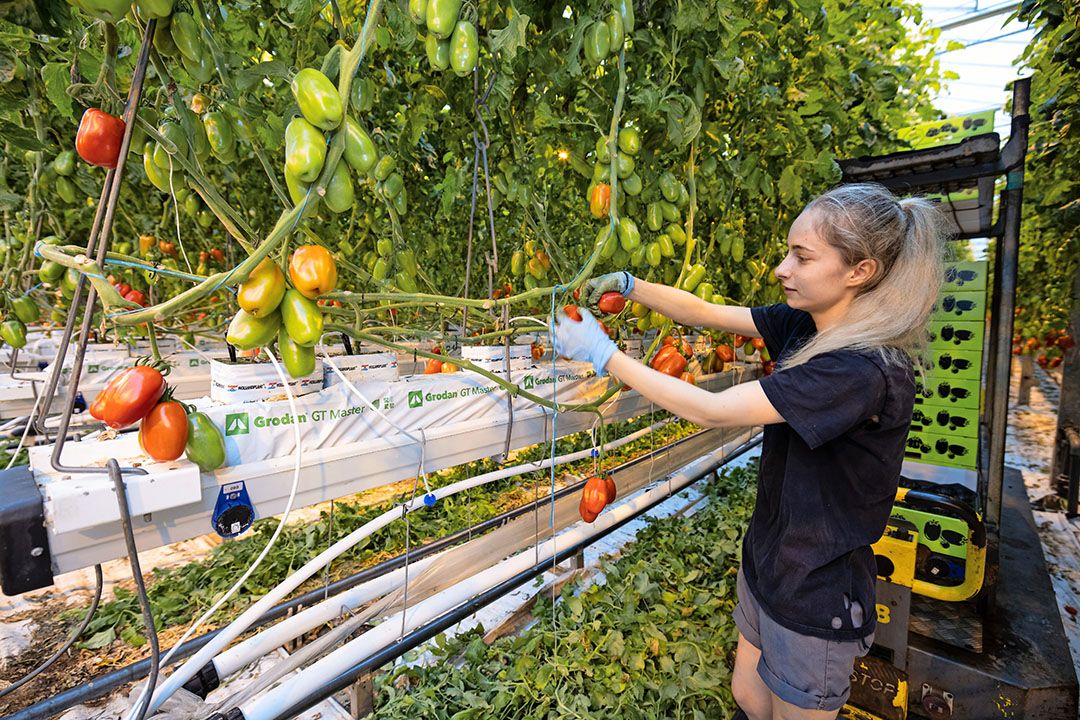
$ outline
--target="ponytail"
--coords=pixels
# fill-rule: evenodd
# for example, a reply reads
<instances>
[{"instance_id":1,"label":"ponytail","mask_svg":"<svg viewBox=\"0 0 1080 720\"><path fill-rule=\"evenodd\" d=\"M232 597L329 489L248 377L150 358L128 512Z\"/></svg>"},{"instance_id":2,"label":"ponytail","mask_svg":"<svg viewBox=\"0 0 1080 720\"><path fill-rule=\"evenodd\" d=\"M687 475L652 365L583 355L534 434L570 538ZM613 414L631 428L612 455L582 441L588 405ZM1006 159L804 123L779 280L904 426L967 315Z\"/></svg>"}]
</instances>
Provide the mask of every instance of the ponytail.
<instances>
[{"instance_id":1,"label":"ponytail","mask_svg":"<svg viewBox=\"0 0 1080 720\"><path fill-rule=\"evenodd\" d=\"M941 214L934 204L922 198L898 199L881 185L866 183L839 186L812 201L804 212L815 211L818 235L839 251L845 263L850 266L868 258L876 261L877 270L853 300L841 322L814 335L809 341L781 363L782 369L797 366L820 354L838 350L873 351L880 353L887 363L904 363L924 352L926 341L925 324L942 285L944 232Z\"/></svg>"}]
</instances>

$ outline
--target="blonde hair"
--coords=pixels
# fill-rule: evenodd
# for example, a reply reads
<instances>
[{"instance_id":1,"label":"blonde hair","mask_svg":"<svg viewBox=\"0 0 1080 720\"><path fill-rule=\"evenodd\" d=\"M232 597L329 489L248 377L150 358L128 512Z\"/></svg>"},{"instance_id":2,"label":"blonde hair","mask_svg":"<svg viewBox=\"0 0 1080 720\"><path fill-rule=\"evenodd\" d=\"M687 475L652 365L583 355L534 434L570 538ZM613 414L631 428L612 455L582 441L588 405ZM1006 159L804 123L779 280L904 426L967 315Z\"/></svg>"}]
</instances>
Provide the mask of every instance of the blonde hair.
<instances>
[{"instance_id":1,"label":"blonde hair","mask_svg":"<svg viewBox=\"0 0 1080 720\"><path fill-rule=\"evenodd\" d=\"M866 259L875 259L877 267L873 276L862 286L840 322L816 334L781 364L785 368L799 365L820 354L841 349L879 352L887 363L903 363L916 358L925 347L927 319L940 290L943 278L944 231L941 214L934 204L922 198L899 199L883 186L871 183L840 185L811 201L803 212L814 211L816 228L820 237L839 251L845 264L852 266Z\"/></svg>"}]
</instances>

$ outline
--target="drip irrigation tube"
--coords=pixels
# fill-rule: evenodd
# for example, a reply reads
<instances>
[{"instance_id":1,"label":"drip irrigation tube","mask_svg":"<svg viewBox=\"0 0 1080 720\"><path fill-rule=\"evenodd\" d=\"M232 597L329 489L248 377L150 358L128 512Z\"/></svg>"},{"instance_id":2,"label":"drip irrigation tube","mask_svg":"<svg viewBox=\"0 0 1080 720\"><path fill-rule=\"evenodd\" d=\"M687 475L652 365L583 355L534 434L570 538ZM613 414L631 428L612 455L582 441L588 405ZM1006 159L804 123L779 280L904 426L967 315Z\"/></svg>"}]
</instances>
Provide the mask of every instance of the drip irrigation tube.
<instances>
[{"instance_id":1,"label":"drip irrigation tube","mask_svg":"<svg viewBox=\"0 0 1080 720\"><path fill-rule=\"evenodd\" d=\"M385 665L539 575L551 569L552 565L562 562L666 500L668 496L662 495L651 502L641 504L605 526L537 563L520 571L427 622L356 663L322 680L318 686L297 695L297 681L291 682L247 705L246 712L239 707L209 716L211 720L284 720L295 717L308 708L346 688L365 672ZM718 460L711 457L676 489L681 490L708 476L718 467L760 444L760 438L752 438ZM688 464L693 465L707 459L708 455ZM311 672L315 665L304 672ZM388 620L387 625L395 624Z\"/></svg>"},{"instance_id":2,"label":"drip irrigation tube","mask_svg":"<svg viewBox=\"0 0 1080 720\"><path fill-rule=\"evenodd\" d=\"M150 659L144 659L97 677L84 684L69 689L6 716L5 720L45 720L77 705L103 697L119 687L146 677L150 668ZM405 558L403 554L388 559L378 564L274 606L252 623L251 627L261 627L287 616L294 610L306 607L404 566ZM471 537L502 525L549 503L552 499L549 494L538 499L410 551L410 561L415 561L443 550ZM162 657L162 667L167 667L192 656L217 636L225 628L220 628L191 639ZM612 470L616 472L650 460L656 455L698 438L703 433L699 432L661 446ZM583 480L556 490L555 500L580 490L585 484Z\"/></svg>"}]
</instances>

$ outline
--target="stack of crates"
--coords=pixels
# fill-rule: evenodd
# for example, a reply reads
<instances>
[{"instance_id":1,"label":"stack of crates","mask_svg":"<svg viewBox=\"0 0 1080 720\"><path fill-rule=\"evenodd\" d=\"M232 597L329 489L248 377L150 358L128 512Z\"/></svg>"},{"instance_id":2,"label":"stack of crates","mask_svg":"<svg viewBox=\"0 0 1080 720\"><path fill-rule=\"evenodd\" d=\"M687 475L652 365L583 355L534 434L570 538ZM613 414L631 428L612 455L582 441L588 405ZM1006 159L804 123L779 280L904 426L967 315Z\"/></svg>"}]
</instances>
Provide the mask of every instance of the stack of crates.
<instances>
[{"instance_id":1,"label":"stack of crates","mask_svg":"<svg viewBox=\"0 0 1080 720\"><path fill-rule=\"evenodd\" d=\"M911 429L906 446L905 457L928 464L975 469L978 455L978 434L987 292L987 262L954 262L947 264L942 293L932 312L928 328L930 343L922 374L916 373L916 395Z\"/></svg>"}]
</instances>

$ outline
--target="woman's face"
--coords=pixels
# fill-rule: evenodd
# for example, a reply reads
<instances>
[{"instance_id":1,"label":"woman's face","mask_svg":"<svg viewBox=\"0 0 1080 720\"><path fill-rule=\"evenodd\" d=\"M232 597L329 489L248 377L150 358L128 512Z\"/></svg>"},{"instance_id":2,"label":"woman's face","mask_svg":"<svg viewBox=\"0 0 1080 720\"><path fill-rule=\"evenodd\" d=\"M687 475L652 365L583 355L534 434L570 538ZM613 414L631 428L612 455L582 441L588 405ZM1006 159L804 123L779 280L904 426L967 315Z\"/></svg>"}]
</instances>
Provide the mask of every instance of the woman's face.
<instances>
[{"instance_id":1,"label":"woman's face","mask_svg":"<svg viewBox=\"0 0 1080 720\"><path fill-rule=\"evenodd\" d=\"M815 211L811 210L800 214L791 227L787 239L788 253L774 272L784 290L789 305L815 315L825 314L846 304L856 295L858 286L865 282L873 268L872 261L864 260L854 266L845 264L838 250L821 238L817 233Z\"/></svg>"}]
</instances>

